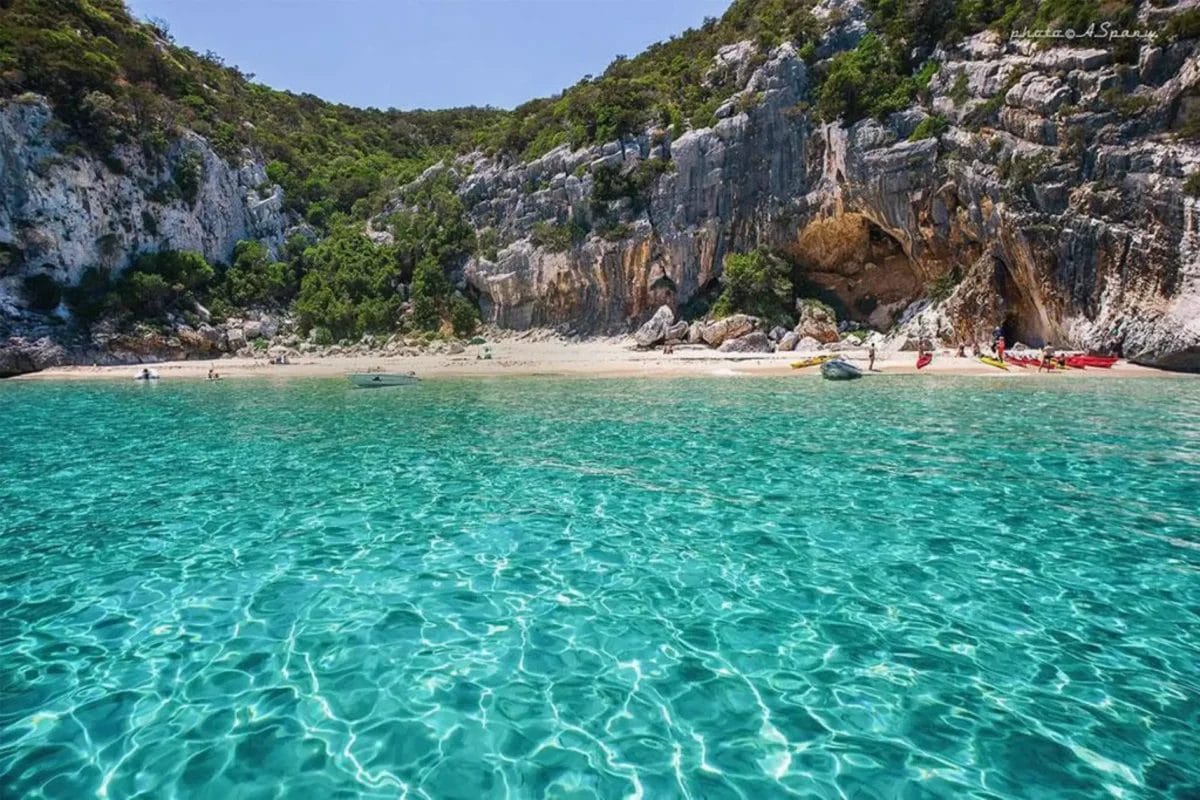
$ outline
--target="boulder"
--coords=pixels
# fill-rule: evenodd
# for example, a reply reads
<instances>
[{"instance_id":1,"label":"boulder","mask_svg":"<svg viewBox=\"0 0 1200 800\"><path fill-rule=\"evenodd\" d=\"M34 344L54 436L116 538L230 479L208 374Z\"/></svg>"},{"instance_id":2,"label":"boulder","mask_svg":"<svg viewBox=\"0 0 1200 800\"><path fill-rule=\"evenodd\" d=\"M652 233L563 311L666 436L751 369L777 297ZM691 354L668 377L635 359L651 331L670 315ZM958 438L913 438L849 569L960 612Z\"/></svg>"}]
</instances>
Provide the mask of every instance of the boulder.
<instances>
[{"instance_id":1,"label":"boulder","mask_svg":"<svg viewBox=\"0 0 1200 800\"><path fill-rule=\"evenodd\" d=\"M246 341L250 341L266 337L261 321L255 320L247 320L244 324L242 330L243 336Z\"/></svg>"},{"instance_id":2,"label":"boulder","mask_svg":"<svg viewBox=\"0 0 1200 800\"><path fill-rule=\"evenodd\" d=\"M53 366L58 366L69 362L68 355L61 345L46 337L32 340L21 337L12 337L4 341L0 341L0 377L37 371Z\"/></svg>"},{"instance_id":3,"label":"boulder","mask_svg":"<svg viewBox=\"0 0 1200 800\"><path fill-rule=\"evenodd\" d=\"M226 349L229 351L236 351L245 345L247 341L242 328L238 327L232 327L227 329L226 334Z\"/></svg>"},{"instance_id":4,"label":"boulder","mask_svg":"<svg viewBox=\"0 0 1200 800\"><path fill-rule=\"evenodd\" d=\"M694 321L688 327L686 338L686 341L690 344L699 344L703 342L702 333L702 329L703 327L701 323Z\"/></svg>"},{"instance_id":5,"label":"boulder","mask_svg":"<svg viewBox=\"0 0 1200 800\"><path fill-rule=\"evenodd\" d=\"M703 341L713 347L718 347L728 339L739 338L748 334L756 328L758 322L757 318L743 314L736 314L713 322L701 328L701 337Z\"/></svg>"},{"instance_id":6,"label":"boulder","mask_svg":"<svg viewBox=\"0 0 1200 800\"><path fill-rule=\"evenodd\" d=\"M665 339L674 322L674 315L669 306L663 305L655 312L653 316L638 329L634 336L636 342L639 347L647 348L659 343Z\"/></svg>"},{"instance_id":7,"label":"boulder","mask_svg":"<svg viewBox=\"0 0 1200 800\"><path fill-rule=\"evenodd\" d=\"M772 351L772 345L767 335L757 330L743 336L725 340L717 350L724 352L757 352L768 353Z\"/></svg>"},{"instance_id":8,"label":"boulder","mask_svg":"<svg viewBox=\"0 0 1200 800\"><path fill-rule=\"evenodd\" d=\"M784 335L788 333L787 329L781 326L774 326L768 334L768 338L773 342L777 342L781 340Z\"/></svg>"},{"instance_id":9,"label":"boulder","mask_svg":"<svg viewBox=\"0 0 1200 800\"><path fill-rule=\"evenodd\" d=\"M200 337L210 344L214 350L219 348L221 343L222 337L220 330L213 326L207 323L201 323L196 330Z\"/></svg>"},{"instance_id":10,"label":"boulder","mask_svg":"<svg viewBox=\"0 0 1200 800\"><path fill-rule=\"evenodd\" d=\"M805 336L801 336L795 345L794 350L802 352L810 352L823 349L822 343L813 337Z\"/></svg>"},{"instance_id":11,"label":"boulder","mask_svg":"<svg viewBox=\"0 0 1200 800\"><path fill-rule=\"evenodd\" d=\"M830 343L838 341L839 335L836 317L827 305L818 302L802 299L797 302L797 310L800 316L793 332L802 337L810 337L822 343Z\"/></svg>"},{"instance_id":12,"label":"boulder","mask_svg":"<svg viewBox=\"0 0 1200 800\"><path fill-rule=\"evenodd\" d=\"M665 339L670 340L682 340L687 336L689 329L689 325L683 321L679 321L668 327L666 334Z\"/></svg>"},{"instance_id":13,"label":"boulder","mask_svg":"<svg viewBox=\"0 0 1200 800\"><path fill-rule=\"evenodd\" d=\"M788 352L793 351L800 340L800 336L791 330L781 336L776 346L776 351L783 352Z\"/></svg>"}]
</instances>

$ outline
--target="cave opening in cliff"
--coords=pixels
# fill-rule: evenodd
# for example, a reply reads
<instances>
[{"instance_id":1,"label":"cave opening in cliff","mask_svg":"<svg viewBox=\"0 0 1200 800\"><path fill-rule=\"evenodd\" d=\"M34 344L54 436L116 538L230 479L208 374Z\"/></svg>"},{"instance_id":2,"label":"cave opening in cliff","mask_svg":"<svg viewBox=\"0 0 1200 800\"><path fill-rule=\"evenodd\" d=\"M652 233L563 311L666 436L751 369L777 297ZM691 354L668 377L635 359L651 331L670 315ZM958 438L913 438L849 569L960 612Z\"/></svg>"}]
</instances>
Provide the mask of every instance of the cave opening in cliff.
<instances>
[{"instance_id":1,"label":"cave opening in cliff","mask_svg":"<svg viewBox=\"0 0 1200 800\"><path fill-rule=\"evenodd\" d=\"M839 319L851 320L878 330L888 330L904 308L925 294L925 285L900 242L881 227L861 214L849 213L814 221L802 228L787 250L794 264L793 282L797 296L819 300L832 307Z\"/></svg>"},{"instance_id":2,"label":"cave opening in cliff","mask_svg":"<svg viewBox=\"0 0 1200 800\"><path fill-rule=\"evenodd\" d=\"M1037 306L1024 290L1023 291L1006 264L998 259L995 263L994 282L1000 299L1003 316L999 327L1009 347L1019 342L1031 347L1043 347L1049 338L1049 331Z\"/></svg>"}]
</instances>

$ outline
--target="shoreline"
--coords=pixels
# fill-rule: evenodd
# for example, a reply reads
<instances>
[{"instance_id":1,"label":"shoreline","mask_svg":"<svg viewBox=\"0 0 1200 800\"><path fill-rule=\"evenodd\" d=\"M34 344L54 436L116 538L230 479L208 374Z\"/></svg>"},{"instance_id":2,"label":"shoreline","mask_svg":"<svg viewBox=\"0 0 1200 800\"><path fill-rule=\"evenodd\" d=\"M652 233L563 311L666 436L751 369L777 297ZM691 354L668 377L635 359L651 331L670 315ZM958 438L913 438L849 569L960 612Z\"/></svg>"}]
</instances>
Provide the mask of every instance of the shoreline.
<instances>
[{"instance_id":1,"label":"shoreline","mask_svg":"<svg viewBox=\"0 0 1200 800\"><path fill-rule=\"evenodd\" d=\"M819 376L819 368L791 369L790 362L829 352L722 353L704 346L681 346L669 355L659 350L638 350L626 342L599 340L581 342L502 340L486 345L493 358L482 360L483 346L472 346L457 354L298 356L286 365L273 365L265 358L225 358L104 366L62 366L17 376L10 380L33 381L130 380L143 368L153 369L163 379L206 380L210 367L223 379L342 377L348 373L372 371L414 373L421 378L571 377L623 378L640 377L740 377ZM841 356L863 369L865 376L908 374L955 375L1002 378L1033 375L1055 380L1075 374L1146 378L1167 377L1182 374L1120 362L1112 368L1044 372L1012 365L1007 371L981 363L973 358L957 358L951 350L936 351L932 363L917 373L915 352L879 353L874 372L866 372L866 349L844 351Z\"/></svg>"}]
</instances>

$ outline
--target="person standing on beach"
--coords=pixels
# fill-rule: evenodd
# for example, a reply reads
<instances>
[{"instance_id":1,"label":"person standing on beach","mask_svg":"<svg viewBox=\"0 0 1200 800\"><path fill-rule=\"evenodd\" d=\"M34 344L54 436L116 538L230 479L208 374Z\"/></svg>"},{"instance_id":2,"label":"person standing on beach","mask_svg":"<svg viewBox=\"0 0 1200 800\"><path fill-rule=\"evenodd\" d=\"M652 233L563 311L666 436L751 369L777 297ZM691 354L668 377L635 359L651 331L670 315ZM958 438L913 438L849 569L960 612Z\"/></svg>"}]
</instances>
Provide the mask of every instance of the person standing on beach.
<instances>
[{"instance_id":1,"label":"person standing on beach","mask_svg":"<svg viewBox=\"0 0 1200 800\"><path fill-rule=\"evenodd\" d=\"M995 346L997 357L1002 363L1004 360L1004 356L1006 344L1003 334L997 338Z\"/></svg>"},{"instance_id":2,"label":"person standing on beach","mask_svg":"<svg viewBox=\"0 0 1200 800\"><path fill-rule=\"evenodd\" d=\"M868 351L868 362L869 360L868 369L870 371L874 371L874 367L876 358L876 347L874 343L870 343Z\"/></svg>"},{"instance_id":3,"label":"person standing on beach","mask_svg":"<svg viewBox=\"0 0 1200 800\"><path fill-rule=\"evenodd\" d=\"M1048 341L1044 347L1042 353L1042 360L1040 366L1039 364L1038 372L1042 371L1043 368L1049 370L1053 369L1054 348Z\"/></svg>"}]
</instances>

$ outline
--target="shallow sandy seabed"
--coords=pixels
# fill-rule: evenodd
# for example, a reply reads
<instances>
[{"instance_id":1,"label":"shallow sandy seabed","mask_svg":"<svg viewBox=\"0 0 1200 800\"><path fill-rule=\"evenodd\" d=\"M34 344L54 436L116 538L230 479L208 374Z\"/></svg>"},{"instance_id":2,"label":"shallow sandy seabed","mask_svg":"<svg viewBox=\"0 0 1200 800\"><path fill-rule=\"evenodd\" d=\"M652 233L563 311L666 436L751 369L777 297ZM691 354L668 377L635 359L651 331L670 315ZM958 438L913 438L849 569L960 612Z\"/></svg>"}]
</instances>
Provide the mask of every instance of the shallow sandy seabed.
<instances>
[{"instance_id":1,"label":"shallow sandy seabed","mask_svg":"<svg viewBox=\"0 0 1200 800\"><path fill-rule=\"evenodd\" d=\"M300 356L287 365L273 365L262 359L236 358L164 362L143 365L58 367L19 377L24 380L131 379L145 366L157 371L161 379L205 379L211 367L223 378L271 377L332 377L362 371L413 372L423 378L534 376L637 377L819 375L817 367L795 370L789 366L793 361L820 353L721 353L702 346L681 346L669 355L660 350L640 351L628 344L606 341L570 343L559 341L505 341L489 344L491 360L480 359L483 346L471 346L458 355L389 356L385 355ZM1138 377L1168 376L1177 374L1121 362L1112 368L1045 372L1012 366L1006 371L980 363L972 358L956 358L951 350L936 352L933 363L919 373L1061 380L1080 375ZM916 373L916 354L906 352L877 357L875 374ZM842 356L866 370L866 350L845 352Z\"/></svg>"}]
</instances>

